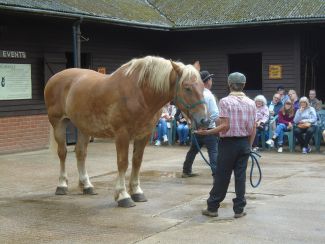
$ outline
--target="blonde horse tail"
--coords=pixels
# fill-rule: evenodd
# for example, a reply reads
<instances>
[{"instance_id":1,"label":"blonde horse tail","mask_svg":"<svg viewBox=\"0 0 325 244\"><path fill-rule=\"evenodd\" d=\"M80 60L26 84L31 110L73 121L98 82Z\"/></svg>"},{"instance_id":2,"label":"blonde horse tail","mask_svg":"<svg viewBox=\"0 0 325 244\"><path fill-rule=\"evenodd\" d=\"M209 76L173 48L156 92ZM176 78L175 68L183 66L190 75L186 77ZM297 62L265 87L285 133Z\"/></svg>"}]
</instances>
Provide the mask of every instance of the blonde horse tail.
<instances>
[{"instance_id":1,"label":"blonde horse tail","mask_svg":"<svg viewBox=\"0 0 325 244\"><path fill-rule=\"evenodd\" d=\"M50 151L54 154L57 154L58 146L58 144L55 139L53 126L51 124L50 127L50 134L49 147Z\"/></svg>"}]
</instances>

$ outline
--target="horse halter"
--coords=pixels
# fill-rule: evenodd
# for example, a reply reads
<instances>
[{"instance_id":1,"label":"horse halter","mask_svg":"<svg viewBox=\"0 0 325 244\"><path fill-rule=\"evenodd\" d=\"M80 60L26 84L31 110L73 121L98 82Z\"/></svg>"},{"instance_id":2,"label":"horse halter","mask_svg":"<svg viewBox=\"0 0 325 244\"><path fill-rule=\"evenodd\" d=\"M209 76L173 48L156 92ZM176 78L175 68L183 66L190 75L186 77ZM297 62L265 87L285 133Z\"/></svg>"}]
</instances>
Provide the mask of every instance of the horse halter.
<instances>
[{"instance_id":1,"label":"horse halter","mask_svg":"<svg viewBox=\"0 0 325 244\"><path fill-rule=\"evenodd\" d=\"M197 106L201 104L206 104L205 100L203 99L199 100L194 103L190 104L186 103L183 98L178 96L178 94L180 78L177 75L176 86L176 93L174 99L175 106L177 102L178 102L184 106L191 118L193 114L191 111L193 109ZM201 120L201 124L208 123L209 123L209 120ZM196 128L197 126L197 124L195 120L191 120L194 122L193 125L194 127L191 128Z\"/></svg>"},{"instance_id":2,"label":"horse halter","mask_svg":"<svg viewBox=\"0 0 325 244\"><path fill-rule=\"evenodd\" d=\"M197 106L201 104L206 104L205 100L203 99L191 104L186 103L183 98L178 96L179 85L180 77L177 76L176 85L176 92L174 100L175 105L178 101L181 104L190 112L190 110L195 108Z\"/></svg>"}]
</instances>

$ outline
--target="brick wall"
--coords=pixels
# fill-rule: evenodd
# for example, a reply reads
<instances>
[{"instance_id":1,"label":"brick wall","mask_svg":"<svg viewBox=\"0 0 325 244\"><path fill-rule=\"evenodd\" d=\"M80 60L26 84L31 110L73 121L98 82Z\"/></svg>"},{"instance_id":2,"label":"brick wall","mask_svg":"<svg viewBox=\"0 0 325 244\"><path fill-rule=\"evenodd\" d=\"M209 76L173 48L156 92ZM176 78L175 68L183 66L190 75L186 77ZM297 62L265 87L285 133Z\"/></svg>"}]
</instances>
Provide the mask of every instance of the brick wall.
<instances>
[{"instance_id":1,"label":"brick wall","mask_svg":"<svg viewBox=\"0 0 325 244\"><path fill-rule=\"evenodd\" d=\"M48 147L49 143L49 130L50 126L47 115L34 115L32 116L26 116L8 117L0 118L0 154L7 153L23 151L42 149Z\"/></svg>"}]
</instances>

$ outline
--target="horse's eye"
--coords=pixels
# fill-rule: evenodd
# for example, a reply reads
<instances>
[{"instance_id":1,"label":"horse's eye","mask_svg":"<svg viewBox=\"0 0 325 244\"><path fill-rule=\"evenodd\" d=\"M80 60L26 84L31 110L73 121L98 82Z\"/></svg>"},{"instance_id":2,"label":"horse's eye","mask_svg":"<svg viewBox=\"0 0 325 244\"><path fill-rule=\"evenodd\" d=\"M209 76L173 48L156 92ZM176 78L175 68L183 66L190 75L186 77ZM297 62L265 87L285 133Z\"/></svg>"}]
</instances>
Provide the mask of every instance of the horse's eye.
<instances>
[{"instance_id":1,"label":"horse's eye","mask_svg":"<svg viewBox=\"0 0 325 244\"><path fill-rule=\"evenodd\" d=\"M193 92L192 91L191 89L187 87L186 89L185 87L185 91L189 93Z\"/></svg>"}]
</instances>

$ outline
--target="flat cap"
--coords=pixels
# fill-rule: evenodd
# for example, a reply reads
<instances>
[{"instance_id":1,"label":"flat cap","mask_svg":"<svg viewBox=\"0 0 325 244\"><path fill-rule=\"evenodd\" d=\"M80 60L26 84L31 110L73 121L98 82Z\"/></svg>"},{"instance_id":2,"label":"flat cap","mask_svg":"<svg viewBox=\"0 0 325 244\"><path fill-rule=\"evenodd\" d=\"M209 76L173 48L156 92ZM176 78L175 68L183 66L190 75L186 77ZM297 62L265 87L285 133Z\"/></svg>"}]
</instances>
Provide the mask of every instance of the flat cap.
<instances>
[{"instance_id":1,"label":"flat cap","mask_svg":"<svg viewBox=\"0 0 325 244\"><path fill-rule=\"evenodd\" d=\"M228 77L228 84L236 83L240 83L242 84L246 83L246 78L244 74L237 72L233 72L235 73L231 73Z\"/></svg>"}]
</instances>

